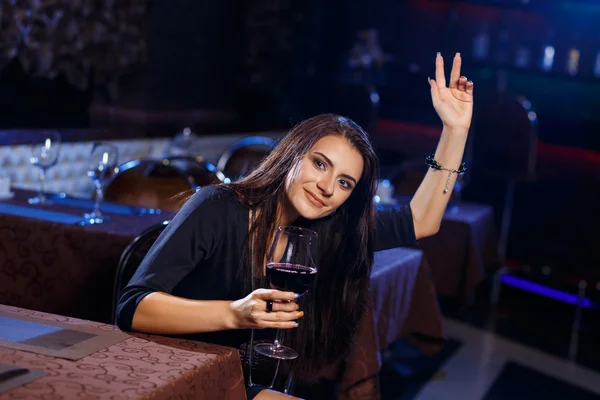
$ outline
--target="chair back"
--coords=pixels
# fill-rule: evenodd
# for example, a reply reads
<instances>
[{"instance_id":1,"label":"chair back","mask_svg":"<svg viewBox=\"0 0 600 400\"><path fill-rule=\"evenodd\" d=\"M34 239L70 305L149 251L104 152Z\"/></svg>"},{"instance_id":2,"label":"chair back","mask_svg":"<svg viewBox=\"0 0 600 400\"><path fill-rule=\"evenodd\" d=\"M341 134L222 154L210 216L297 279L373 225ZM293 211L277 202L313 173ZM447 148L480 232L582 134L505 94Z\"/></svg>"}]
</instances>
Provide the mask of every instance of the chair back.
<instances>
[{"instance_id":1,"label":"chair back","mask_svg":"<svg viewBox=\"0 0 600 400\"><path fill-rule=\"evenodd\" d=\"M221 171L224 175L232 181L239 179L247 175L255 169L261 162L272 150L278 143L271 138L259 136L252 136L240 140L232 144L220 157L217 163L217 170Z\"/></svg>"},{"instance_id":2,"label":"chair back","mask_svg":"<svg viewBox=\"0 0 600 400\"><path fill-rule=\"evenodd\" d=\"M181 171L183 171L193 179L193 182L196 188L207 186L214 184L223 183L225 180L226 176L211 163L204 161L202 157L180 156L173 156L166 159L170 165L175 167Z\"/></svg>"},{"instance_id":3,"label":"chair back","mask_svg":"<svg viewBox=\"0 0 600 400\"><path fill-rule=\"evenodd\" d=\"M105 200L139 207L158 208L162 210L176 212L180 206L180 201L176 200L177 196L190 190L196 188L195 180L188 172L170 164L168 160L141 159L130 161L120 166L118 171L106 185L104 196Z\"/></svg>"},{"instance_id":4,"label":"chair back","mask_svg":"<svg viewBox=\"0 0 600 400\"><path fill-rule=\"evenodd\" d=\"M522 96L504 94L498 96L479 107L480 111L475 115L473 127L473 173L485 177L491 177L506 180L526 181L535 179L537 131L537 115L532 107L531 102Z\"/></svg>"},{"instance_id":5,"label":"chair back","mask_svg":"<svg viewBox=\"0 0 600 400\"><path fill-rule=\"evenodd\" d=\"M113 286L113 299L111 320L113 324L116 324L116 308L123 288L127 285L148 252L156 240L170 221L164 221L161 223L153 226L144 231L131 242L123 252L120 259L114 279Z\"/></svg>"}]
</instances>

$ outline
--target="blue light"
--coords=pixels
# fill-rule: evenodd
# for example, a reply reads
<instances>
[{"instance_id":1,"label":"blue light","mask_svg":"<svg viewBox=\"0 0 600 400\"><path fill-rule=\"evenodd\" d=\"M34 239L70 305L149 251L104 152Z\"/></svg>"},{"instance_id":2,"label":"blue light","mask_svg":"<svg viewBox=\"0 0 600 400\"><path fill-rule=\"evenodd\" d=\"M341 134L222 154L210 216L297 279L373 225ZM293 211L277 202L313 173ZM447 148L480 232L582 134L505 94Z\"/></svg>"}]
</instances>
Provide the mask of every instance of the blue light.
<instances>
[{"instance_id":1,"label":"blue light","mask_svg":"<svg viewBox=\"0 0 600 400\"><path fill-rule=\"evenodd\" d=\"M552 67L554 62L555 50L553 46L546 46L544 50L544 54L542 64L542 68L544 71L548 71L552 70Z\"/></svg>"},{"instance_id":2,"label":"blue light","mask_svg":"<svg viewBox=\"0 0 600 400\"><path fill-rule=\"evenodd\" d=\"M577 305L579 302L578 296L575 294L564 292L560 290L552 288L520 278L508 274L504 274L501 279L502 283L527 291L560 301L568 304ZM597 304L593 302L588 298L583 298L581 302L583 308L598 308Z\"/></svg>"},{"instance_id":3,"label":"blue light","mask_svg":"<svg viewBox=\"0 0 600 400\"><path fill-rule=\"evenodd\" d=\"M375 91L371 91L370 94L370 99L372 103L377 104L379 103L380 99L379 94Z\"/></svg>"}]
</instances>

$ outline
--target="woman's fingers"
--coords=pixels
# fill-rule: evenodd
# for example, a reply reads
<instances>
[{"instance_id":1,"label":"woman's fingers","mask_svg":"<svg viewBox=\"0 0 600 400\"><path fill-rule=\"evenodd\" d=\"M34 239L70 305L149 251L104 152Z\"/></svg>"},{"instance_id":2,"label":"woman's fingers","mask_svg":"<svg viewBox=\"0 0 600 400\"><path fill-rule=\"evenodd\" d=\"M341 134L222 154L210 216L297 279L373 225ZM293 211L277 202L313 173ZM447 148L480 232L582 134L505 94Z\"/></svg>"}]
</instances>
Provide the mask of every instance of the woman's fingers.
<instances>
[{"instance_id":1,"label":"woman's fingers","mask_svg":"<svg viewBox=\"0 0 600 400\"><path fill-rule=\"evenodd\" d=\"M432 99L433 99L434 104L438 102L439 100L439 89L438 89L436 81L432 79L428 78L428 81L430 85Z\"/></svg>"},{"instance_id":2,"label":"woman's fingers","mask_svg":"<svg viewBox=\"0 0 600 400\"><path fill-rule=\"evenodd\" d=\"M299 306L297 303L293 302L273 302L273 309L272 307L273 312L277 312L281 311L288 312L294 312L299 310ZM266 303L265 306L266 308Z\"/></svg>"},{"instance_id":3,"label":"woman's fingers","mask_svg":"<svg viewBox=\"0 0 600 400\"><path fill-rule=\"evenodd\" d=\"M291 292L287 292L271 289L258 289L253 292L254 296L262 300L289 301L294 300L299 296L295 293Z\"/></svg>"},{"instance_id":4,"label":"woman's fingers","mask_svg":"<svg viewBox=\"0 0 600 400\"><path fill-rule=\"evenodd\" d=\"M257 328L277 328L282 327L286 329L297 327L297 322L295 321L304 316L304 312L300 311L296 311L294 306L294 311L279 311L267 312L263 310L254 310L252 313L252 319ZM260 308L260 305L256 306Z\"/></svg>"},{"instance_id":5,"label":"woman's fingers","mask_svg":"<svg viewBox=\"0 0 600 400\"><path fill-rule=\"evenodd\" d=\"M278 312L265 313L257 317L261 320L264 321L277 322L281 322L294 321L300 318L305 314L301 311L287 312L282 311Z\"/></svg>"},{"instance_id":6,"label":"woman's fingers","mask_svg":"<svg viewBox=\"0 0 600 400\"><path fill-rule=\"evenodd\" d=\"M462 91L466 91L467 85L467 79L465 76L461 76L458 80L458 89Z\"/></svg>"},{"instance_id":7,"label":"woman's fingers","mask_svg":"<svg viewBox=\"0 0 600 400\"><path fill-rule=\"evenodd\" d=\"M294 322L270 322L266 321L264 326L263 327L263 328L268 329L291 329L296 328L298 327L298 323Z\"/></svg>"},{"instance_id":8,"label":"woman's fingers","mask_svg":"<svg viewBox=\"0 0 600 400\"><path fill-rule=\"evenodd\" d=\"M290 329L298 326L296 320L300 318L305 314L301 311L298 311L299 307L294 301L298 296L292 292L287 292L270 289L258 289L253 292L251 319L256 328L267 328ZM267 301L273 301L271 313L267 311Z\"/></svg>"},{"instance_id":9,"label":"woman's fingers","mask_svg":"<svg viewBox=\"0 0 600 400\"><path fill-rule=\"evenodd\" d=\"M473 93L473 90L474 86L473 81L468 81L466 86L466 90L467 94L471 95L472 97Z\"/></svg>"},{"instance_id":10,"label":"woman's fingers","mask_svg":"<svg viewBox=\"0 0 600 400\"><path fill-rule=\"evenodd\" d=\"M271 312L294 312L299 310L299 306L296 302L287 301L285 302L273 301L272 308ZM267 312L267 302L259 299L254 301L252 305L252 310L259 312Z\"/></svg>"},{"instance_id":11,"label":"woman's fingers","mask_svg":"<svg viewBox=\"0 0 600 400\"><path fill-rule=\"evenodd\" d=\"M255 327L261 329L274 328L287 329L296 328L298 325L297 320L303 316L303 312L287 312L282 311L278 312L258 312L254 314L254 319Z\"/></svg>"},{"instance_id":12,"label":"woman's fingers","mask_svg":"<svg viewBox=\"0 0 600 400\"><path fill-rule=\"evenodd\" d=\"M446 81L444 71L444 63L443 58L440 53L437 53L436 60L436 66L435 79L437 83L438 87L445 87L446 85Z\"/></svg>"},{"instance_id":13,"label":"woman's fingers","mask_svg":"<svg viewBox=\"0 0 600 400\"><path fill-rule=\"evenodd\" d=\"M456 53L455 58L454 56L453 64L450 76L449 88L457 88L459 85L459 80L461 68L461 62L462 64L460 53Z\"/></svg>"}]
</instances>

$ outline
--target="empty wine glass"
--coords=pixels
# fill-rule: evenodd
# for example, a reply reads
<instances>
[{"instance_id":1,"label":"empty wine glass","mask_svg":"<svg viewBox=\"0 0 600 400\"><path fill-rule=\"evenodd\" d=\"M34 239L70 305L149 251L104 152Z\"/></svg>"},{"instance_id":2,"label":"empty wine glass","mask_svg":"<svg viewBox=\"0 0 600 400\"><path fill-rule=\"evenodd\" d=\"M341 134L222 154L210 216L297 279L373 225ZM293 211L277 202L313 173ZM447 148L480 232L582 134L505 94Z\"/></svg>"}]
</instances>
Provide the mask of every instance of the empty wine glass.
<instances>
[{"instance_id":1,"label":"empty wine glass","mask_svg":"<svg viewBox=\"0 0 600 400\"><path fill-rule=\"evenodd\" d=\"M278 228L275 238L267 259L266 274L270 288L283 291L289 291L297 293L303 293L309 288L316 278L317 268L316 262L317 258L317 233L307 229L291 226ZM298 357L297 352L291 348L282 345L283 339L283 331L278 329L273 343L262 343L255 345L256 353L272 358L290 360ZM280 256L278 249L283 250Z\"/></svg>"},{"instance_id":2,"label":"empty wine glass","mask_svg":"<svg viewBox=\"0 0 600 400\"><path fill-rule=\"evenodd\" d=\"M84 223L89 224L100 224L108 220L108 217L104 216L99 208L104 196L104 183L114 170L117 165L118 154L118 150L116 146L110 143L104 142L94 142L90 157L88 175L93 181L95 186L96 192L94 210L90 213L84 215L85 219Z\"/></svg>"},{"instance_id":3,"label":"empty wine glass","mask_svg":"<svg viewBox=\"0 0 600 400\"><path fill-rule=\"evenodd\" d=\"M45 187L46 171L57 163L60 155L61 137L58 132L50 131L45 131L31 144L30 163L40 169L40 181L38 195L28 199L29 204L48 204L49 202L45 196Z\"/></svg>"}]
</instances>

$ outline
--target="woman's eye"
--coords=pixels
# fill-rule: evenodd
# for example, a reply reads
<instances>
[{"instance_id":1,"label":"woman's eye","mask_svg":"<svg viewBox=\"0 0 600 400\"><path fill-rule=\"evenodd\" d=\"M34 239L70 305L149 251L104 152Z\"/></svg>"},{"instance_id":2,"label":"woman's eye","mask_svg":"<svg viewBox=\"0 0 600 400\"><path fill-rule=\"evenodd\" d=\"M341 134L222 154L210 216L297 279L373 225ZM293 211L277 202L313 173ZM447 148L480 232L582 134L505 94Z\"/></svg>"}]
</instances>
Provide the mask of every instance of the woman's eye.
<instances>
[{"instance_id":1,"label":"woman's eye","mask_svg":"<svg viewBox=\"0 0 600 400\"><path fill-rule=\"evenodd\" d=\"M318 168L323 169L324 169L325 165L322 161L318 160L315 160L314 163Z\"/></svg>"},{"instance_id":2,"label":"woman's eye","mask_svg":"<svg viewBox=\"0 0 600 400\"><path fill-rule=\"evenodd\" d=\"M348 189L351 187L349 183L345 180L340 180L341 185L345 188L349 188Z\"/></svg>"}]
</instances>

